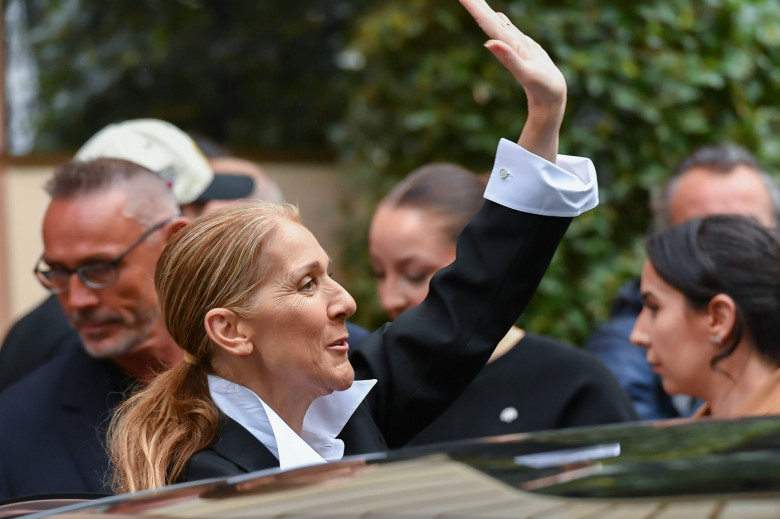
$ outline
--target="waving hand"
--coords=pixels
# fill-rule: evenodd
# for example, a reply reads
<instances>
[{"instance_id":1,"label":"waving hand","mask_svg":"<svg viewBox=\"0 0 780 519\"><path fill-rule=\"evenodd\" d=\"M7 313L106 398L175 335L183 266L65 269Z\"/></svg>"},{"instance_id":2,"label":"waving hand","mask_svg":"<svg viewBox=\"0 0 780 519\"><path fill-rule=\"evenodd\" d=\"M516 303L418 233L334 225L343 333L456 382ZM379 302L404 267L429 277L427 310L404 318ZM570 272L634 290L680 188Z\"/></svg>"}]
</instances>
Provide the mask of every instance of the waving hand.
<instances>
[{"instance_id":1,"label":"waving hand","mask_svg":"<svg viewBox=\"0 0 780 519\"><path fill-rule=\"evenodd\" d=\"M460 0L461 4L466 8L485 33L490 38L485 45L488 49L521 84L526 94L528 102L528 118L518 143L528 150L554 162L558 146L558 133L565 109L566 101L566 82L560 71L540 45L522 32L502 13L495 12L484 0Z\"/></svg>"}]
</instances>

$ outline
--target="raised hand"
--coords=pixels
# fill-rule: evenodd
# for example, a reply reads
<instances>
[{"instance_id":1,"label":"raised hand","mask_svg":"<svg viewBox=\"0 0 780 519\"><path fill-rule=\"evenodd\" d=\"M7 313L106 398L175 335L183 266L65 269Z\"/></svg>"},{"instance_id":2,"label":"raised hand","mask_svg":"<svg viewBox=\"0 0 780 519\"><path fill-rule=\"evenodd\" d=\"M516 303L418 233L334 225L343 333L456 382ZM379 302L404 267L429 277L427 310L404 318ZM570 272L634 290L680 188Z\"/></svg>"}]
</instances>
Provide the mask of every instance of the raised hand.
<instances>
[{"instance_id":1,"label":"raised hand","mask_svg":"<svg viewBox=\"0 0 780 519\"><path fill-rule=\"evenodd\" d=\"M460 0L461 4L466 8L489 38L485 46L502 63L524 88L528 101L528 118L518 143L530 151L554 162L558 145L558 133L562 120L566 102L566 83L564 77L543 48L531 38L521 32L504 14L495 12L484 0Z\"/></svg>"}]
</instances>

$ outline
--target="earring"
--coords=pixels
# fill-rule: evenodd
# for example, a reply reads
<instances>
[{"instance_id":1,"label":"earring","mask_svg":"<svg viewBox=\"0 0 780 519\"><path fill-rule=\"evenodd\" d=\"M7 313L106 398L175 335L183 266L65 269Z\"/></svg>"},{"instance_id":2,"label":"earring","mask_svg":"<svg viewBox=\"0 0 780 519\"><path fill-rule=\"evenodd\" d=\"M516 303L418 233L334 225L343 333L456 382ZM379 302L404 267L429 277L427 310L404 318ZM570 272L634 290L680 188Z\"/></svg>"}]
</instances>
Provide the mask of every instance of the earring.
<instances>
[{"instance_id":1,"label":"earring","mask_svg":"<svg viewBox=\"0 0 780 519\"><path fill-rule=\"evenodd\" d=\"M722 343L722 339L720 336L716 335L711 335L710 337L710 341L714 344L718 346L720 346Z\"/></svg>"}]
</instances>

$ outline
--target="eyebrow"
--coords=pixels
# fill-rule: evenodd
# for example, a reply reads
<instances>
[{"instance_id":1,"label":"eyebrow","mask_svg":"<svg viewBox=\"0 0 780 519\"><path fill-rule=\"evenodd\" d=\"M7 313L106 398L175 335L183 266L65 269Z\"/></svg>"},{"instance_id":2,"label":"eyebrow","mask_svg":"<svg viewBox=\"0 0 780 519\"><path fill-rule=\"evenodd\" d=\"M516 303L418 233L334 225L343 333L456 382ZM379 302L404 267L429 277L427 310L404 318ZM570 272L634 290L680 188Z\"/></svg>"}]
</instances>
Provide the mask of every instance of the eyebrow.
<instances>
[{"instance_id":1,"label":"eyebrow","mask_svg":"<svg viewBox=\"0 0 780 519\"><path fill-rule=\"evenodd\" d=\"M402 264L407 264L413 261L421 259L420 258L416 251L411 253L406 255L397 260L396 262Z\"/></svg>"},{"instance_id":2,"label":"eyebrow","mask_svg":"<svg viewBox=\"0 0 780 519\"><path fill-rule=\"evenodd\" d=\"M115 256L108 256L107 254L97 253L83 258L79 258L76 262L77 267L99 263L108 263ZM45 253L40 258L50 267L66 267L66 262L58 260L51 260L46 258Z\"/></svg>"},{"instance_id":3,"label":"eyebrow","mask_svg":"<svg viewBox=\"0 0 780 519\"><path fill-rule=\"evenodd\" d=\"M405 267L412 263L420 263L427 266L431 264L436 262L428 257L422 256L416 251L408 254L398 259L394 260L391 264L399 265Z\"/></svg>"},{"instance_id":4,"label":"eyebrow","mask_svg":"<svg viewBox=\"0 0 780 519\"><path fill-rule=\"evenodd\" d=\"M294 270L292 273L292 277L298 277L301 273L309 271L315 269L320 268L321 264L319 261L315 260ZM333 263L333 259L328 257L328 262L327 266L325 270L329 270Z\"/></svg>"}]
</instances>

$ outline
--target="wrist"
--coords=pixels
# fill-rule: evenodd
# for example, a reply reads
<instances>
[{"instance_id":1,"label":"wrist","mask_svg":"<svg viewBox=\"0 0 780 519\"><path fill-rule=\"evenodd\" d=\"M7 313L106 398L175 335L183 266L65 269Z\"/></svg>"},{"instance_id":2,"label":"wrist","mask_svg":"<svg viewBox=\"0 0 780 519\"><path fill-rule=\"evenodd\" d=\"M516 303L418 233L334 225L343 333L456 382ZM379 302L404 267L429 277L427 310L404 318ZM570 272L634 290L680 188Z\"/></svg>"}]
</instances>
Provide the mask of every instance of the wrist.
<instances>
[{"instance_id":1,"label":"wrist","mask_svg":"<svg viewBox=\"0 0 780 519\"><path fill-rule=\"evenodd\" d=\"M558 152L559 133L563 118L565 106L565 102L557 106L532 109L529 105L529 114L519 139L518 144L527 150L555 164Z\"/></svg>"},{"instance_id":2,"label":"wrist","mask_svg":"<svg viewBox=\"0 0 780 519\"><path fill-rule=\"evenodd\" d=\"M528 107L528 117L526 122L526 126L530 125L540 130L551 129L555 128L556 133L560 128L565 113L566 103L566 97L564 96L548 103L534 103L529 100Z\"/></svg>"}]
</instances>

